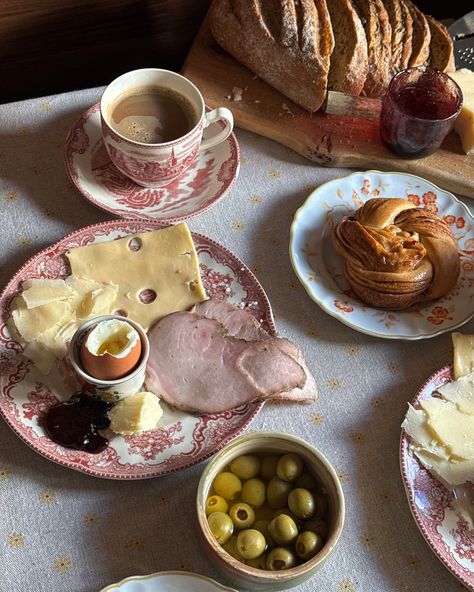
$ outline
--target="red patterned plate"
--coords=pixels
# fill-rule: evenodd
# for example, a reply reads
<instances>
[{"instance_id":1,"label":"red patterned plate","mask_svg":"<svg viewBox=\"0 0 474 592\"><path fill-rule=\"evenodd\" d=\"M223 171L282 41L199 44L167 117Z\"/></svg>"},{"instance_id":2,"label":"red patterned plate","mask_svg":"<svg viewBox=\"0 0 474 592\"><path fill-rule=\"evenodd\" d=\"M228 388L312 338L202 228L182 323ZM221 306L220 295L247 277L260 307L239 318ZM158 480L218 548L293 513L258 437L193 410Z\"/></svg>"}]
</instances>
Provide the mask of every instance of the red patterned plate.
<instances>
[{"instance_id":1,"label":"red patterned plate","mask_svg":"<svg viewBox=\"0 0 474 592\"><path fill-rule=\"evenodd\" d=\"M406 433L402 430L400 446L400 463L402 476L411 511L417 525L428 544L442 562L464 585L469 590L474 592L474 529L470 528L468 521L456 513L453 504L453 494L448 490L424 468L410 450L410 440ZM433 374L423 385L412 402L414 408L419 408L419 402L431 397L432 393L443 385L453 380L453 373L452 366L445 366ZM474 485L471 493L474 500Z\"/></svg>"},{"instance_id":2,"label":"red patterned plate","mask_svg":"<svg viewBox=\"0 0 474 592\"><path fill-rule=\"evenodd\" d=\"M122 174L112 163L105 148L102 138L100 119L99 102L93 106L75 123L66 140L65 153L65 166L71 180L84 197L100 208L120 217L131 219L159 220L171 223L182 221L205 211L214 205L227 194L238 176L240 161L239 149L235 134L231 134L226 140L217 145L199 153L190 168L177 180L162 188L154 189L141 187ZM218 123L207 128L203 136L208 137L220 130Z\"/></svg>"},{"instance_id":3,"label":"red patterned plate","mask_svg":"<svg viewBox=\"0 0 474 592\"><path fill-rule=\"evenodd\" d=\"M128 221L124 220L103 223L77 230L33 257L16 273L0 296L0 414L19 437L36 451L47 458L62 465L102 478L131 480L160 476L186 468L209 457L231 440L243 432L263 406L261 402L250 403L220 414L195 416L167 407L163 402L164 414L160 428L137 436L114 436L106 450L99 454L91 454L64 448L51 441L42 428L40 418L48 407L71 396L77 388L76 378L65 360L47 376L42 375L21 353L22 347L12 339L7 324L10 300L18 291L23 280L34 277L47 278L66 277L70 272L63 254L68 248L115 239L131 233L154 230L163 226L158 222ZM201 275L208 295L241 305L254 314L271 333L275 330L270 304L262 287L249 269L227 249L205 236L193 232L193 237L199 256Z\"/></svg>"}]
</instances>

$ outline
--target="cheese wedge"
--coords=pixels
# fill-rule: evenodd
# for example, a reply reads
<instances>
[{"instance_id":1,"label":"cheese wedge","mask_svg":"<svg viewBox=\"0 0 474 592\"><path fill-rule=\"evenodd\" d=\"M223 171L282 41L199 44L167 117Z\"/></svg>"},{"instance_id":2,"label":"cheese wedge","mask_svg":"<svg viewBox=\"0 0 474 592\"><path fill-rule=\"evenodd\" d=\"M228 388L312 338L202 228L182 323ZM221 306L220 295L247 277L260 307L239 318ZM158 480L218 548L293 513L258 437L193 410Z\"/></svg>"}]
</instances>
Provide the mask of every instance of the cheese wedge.
<instances>
[{"instance_id":1,"label":"cheese wedge","mask_svg":"<svg viewBox=\"0 0 474 592\"><path fill-rule=\"evenodd\" d=\"M156 428L157 424L163 413L158 397L152 393L147 391L144 391L131 395L121 400L109 411L110 429L114 432L122 435L139 434Z\"/></svg>"},{"instance_id":2,"label":"cheese wedge","mask_svg":"<svg viewBox=\"0 0 474 592\"><path fill-rule=\"evenodd\" d=\"M461 89L463 96L463 103L461 111L455 123L455 131L459 134L464 152L468 154L474 153L474 72L466 69L462 69L449 73L449 76L455 80Z\"/></svg>"},{"instance_id":3,"label":"cheese wedge","mask_svg":"<svg viewBox=\"0 0 474 592\"><path fill-rule=\"evenodd\" d=\"M462 334L458 332L454 332L451 334L454 351L453 355L454 367L454 378L456 380L463 376L474 372L474 335Z\"/></svg>"}]
</instances>

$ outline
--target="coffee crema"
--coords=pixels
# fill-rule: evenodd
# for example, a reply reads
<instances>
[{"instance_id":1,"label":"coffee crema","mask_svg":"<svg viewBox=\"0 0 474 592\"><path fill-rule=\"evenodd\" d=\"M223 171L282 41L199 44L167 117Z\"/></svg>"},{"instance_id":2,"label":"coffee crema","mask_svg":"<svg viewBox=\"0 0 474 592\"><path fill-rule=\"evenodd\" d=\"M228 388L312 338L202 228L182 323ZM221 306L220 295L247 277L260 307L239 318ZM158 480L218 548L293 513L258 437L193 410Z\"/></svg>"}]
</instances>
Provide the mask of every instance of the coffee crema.
<instances>
[{"instance_id":1,"label":"coffee crema","mask_svg":"<svg viewBox=\"0 0 474 592\"><path fill-rule=\"evenodd\" d=\"M130 140L141 143L152 144L166 143L177 139L185 135L198 124L198 115L191 101L176 90L156 85L148 85L133 88L119 96L111 105L108 111L110 124L116 132Z\"/></svg>"}]
</instances>

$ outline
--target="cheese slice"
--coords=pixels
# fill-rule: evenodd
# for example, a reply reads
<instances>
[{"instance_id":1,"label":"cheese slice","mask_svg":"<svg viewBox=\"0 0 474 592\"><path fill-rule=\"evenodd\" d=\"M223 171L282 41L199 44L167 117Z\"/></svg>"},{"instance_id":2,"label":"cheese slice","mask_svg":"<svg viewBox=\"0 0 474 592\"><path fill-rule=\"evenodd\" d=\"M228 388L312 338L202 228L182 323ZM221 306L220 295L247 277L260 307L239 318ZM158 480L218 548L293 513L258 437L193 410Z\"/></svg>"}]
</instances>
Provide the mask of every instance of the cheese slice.
<instances>
[{"instance_id":1,"label":"cheese slice","mask_svg":"<svg viewBox=\"0 0 474 592\"><path fill-rule=\"evenodd\" d=\"M156 428L157 424L163 413L158 397L147 390L131 395L121 400L109 411L110 425L110 429L115 433L124 435L137 434Z\"/></svg>"},{"instance_id":2,"label":"cheese slice","mask_svg":"<svg viewBox=\"0 0 474 592\"><path fill-rule=\"evenodd\" d=\"M436 456L427 451L421 450L415 450L414 452L424 466L428 469L448 488L452 488L463 484L474 479L474 459L464 460L459 462L447 461Z\"/></svg>"},{"instance_id":3,"label":"cheese slice","mask_svg":"<svg viewBox=\"0 0 474 592\"><path fill-rule=\"evenodd\" d=\"M29 309L63 299L67 299L73 295L73 289L62 279L30 279L24 281L22 285L22 297Z\"/></svg>"},{"instance_id":4,"label":"cheese slice","mask_svg":"<svg viewBox=\"0 0 474 592\"><path fill-rule=\"evenodd\" d=\"M453 356L454 366L454 376L455 380L463 376L474 372L474 335L464 334L457 332L451 333L454 352Z\"/></svg>"},{"instance_id":5,"label":"cheese slice","mask_svg":"<svg viewBox=\"0 0 474 592\"><path fill-rule=\"evenodd\" d=\"M206 299L205 291L200 278L198 257L187 225L183 223L154 231L135 234L117 240L74 248L66 253L73 276L103 283L112 283L119 288L114 308L140 324L146 330L159 319L170 313L188 309L193 305Z\"/></svg>"},{"instance_id":6,"label":"cheese slice","mask_svg":"<svg viewBox=\"0 0 474 592\"><path fill-rule=\"evenodd\" d=\"M440 443L429 429L426 423L426 416L424 411L415 409L410 404L404 421L402 427L410 437L412 441L412 448L417 451L427 451L432 455L436 456L440 460L448 460L450 456L445 447Z\"/></svg>"},{"instance_id":7,"label":"cheese slice","mask_svg":"<svg viewBox=\"0 0 474 592\"><path fill-rule=\"evenodd\" d=\"M444 399L456 405L461 413L474 416L474 373L462 377L455 381L448 383L437 389Z\"/></svg>"},{"instance_id":8,"label":"cheese slice","mask_svg":"<svg viewBox=\"0 0 474 592\"><path fill-rule=\"evenodd\" d=\"M461 89L463 96L463 102L461 111L455 123L455 131L459 134L464 152L468 154L474 153L474 72L466 69L462 69L449 73L449 76L455 80Z\"/></svg>"}]
</instances>

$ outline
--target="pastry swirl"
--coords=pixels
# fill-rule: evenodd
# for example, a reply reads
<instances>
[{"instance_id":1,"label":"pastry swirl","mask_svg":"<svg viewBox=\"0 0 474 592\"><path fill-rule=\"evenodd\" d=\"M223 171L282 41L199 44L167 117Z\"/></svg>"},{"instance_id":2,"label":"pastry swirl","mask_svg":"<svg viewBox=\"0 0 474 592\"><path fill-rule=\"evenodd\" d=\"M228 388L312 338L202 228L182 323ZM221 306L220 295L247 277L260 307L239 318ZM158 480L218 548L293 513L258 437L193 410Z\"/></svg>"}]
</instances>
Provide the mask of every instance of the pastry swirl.
<instances>
[{"instance_id":1,"label":"pastry swirl","mask_svg":"<svg viewBox=\"0 0 474 592\"><path fill-rule=\"evenodd\" d=\"M369 200L351 216L345 216L333 231L332 239L335 249L345 258L345 275L354 293L364 302L372 307L395 310L405 309L415 303L437 299L446 294L456 284L460 269L460 263L456 240L446 222L428 210L416 207L409 201L397 198L374 198Z\"/></svg>"}]
</instances>

